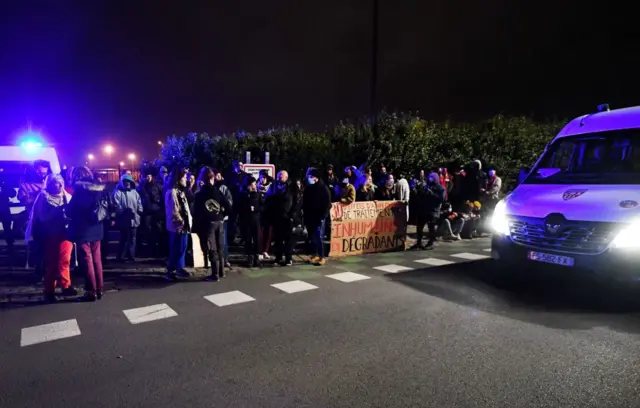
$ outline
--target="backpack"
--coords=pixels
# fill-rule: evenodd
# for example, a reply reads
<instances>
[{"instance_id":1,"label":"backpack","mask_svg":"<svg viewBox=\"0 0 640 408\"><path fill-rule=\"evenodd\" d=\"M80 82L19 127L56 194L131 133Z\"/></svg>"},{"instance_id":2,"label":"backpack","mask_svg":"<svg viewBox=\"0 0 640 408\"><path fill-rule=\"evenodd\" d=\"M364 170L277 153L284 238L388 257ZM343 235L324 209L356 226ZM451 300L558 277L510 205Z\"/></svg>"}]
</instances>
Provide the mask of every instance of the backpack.
<instances>
[{"instance_id":1,"label":"backpack","mask_svg":"<svg viewBox=\"0 0 640 408\"><path fill-rule=\"evenodd\" d=\"M108 216L108 211L109 207L108 196L104 195L101 195L94 205L93 214L93 219L98 222L104 221Z\"/></svg>"}]
</instances>

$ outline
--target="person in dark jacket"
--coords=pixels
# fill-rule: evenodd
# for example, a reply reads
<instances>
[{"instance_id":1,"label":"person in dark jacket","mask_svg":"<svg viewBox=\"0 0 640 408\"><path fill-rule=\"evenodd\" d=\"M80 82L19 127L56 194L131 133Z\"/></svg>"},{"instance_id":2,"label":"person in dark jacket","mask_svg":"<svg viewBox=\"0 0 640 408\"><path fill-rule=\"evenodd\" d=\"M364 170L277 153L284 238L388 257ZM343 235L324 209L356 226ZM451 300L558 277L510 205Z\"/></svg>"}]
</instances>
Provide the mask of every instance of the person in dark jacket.
<instances>
[{"instance_id":1,"label":"person in dark jacket","mask_svg":"<svg viewBox=\"0 0 640 408\"><path fill-rule=\"evenodd\" d=\"M162 190L162 186L157 183L154 179L153 174L150 172L145 175L145 179L138 185L138 192L141 198L143 209L143 215L142 224L144 228L151 257L160 256L161 252L160 238L163 234L164 214Z\"/></svg>"},{"instance_id":2,"label":"person in dark jacket","mask_svg":"<svg viewBox=\"0 0 640 408\"><path fill-rule=\"evenodd\" d=\"M334 166L330 164L327 167L324 181L325 185L329 188L331 195L331 201L334 202L338 201L338 197L336 197L336 193L335 188L339 185L339 181L335 173Z\"/></svg>"},{"instance_id":3,"label":"person in dark jacket","mask_svg":"<svg viewBox=\"0 0 640 408\"><path fill-rule=\"evenodd\" d=\"M426 185L418 185L417 190L417 197L418 203L417 210L417 241L415 248L419 249L424 248L422 244L425 225L428 226L429 234L429 239L426 248L432 249L437 235L437 225L439 221L441 207L444 201L444 190L439 181L439 175L435 172L428 175Z\"/></svg>"},{"instance_id":4,"label":"person in dark jacket","mask_svg":"<svg viewBox=\"0 0 640 408\"><path fill-rule=\"evenodd\" d=\"M211 168L207 168L205 182L200 189L195 195L194 206L194 232L198 234L204 252L208 255L211 266L211 275L207 280L216 281L225 277L224 266L224 244L223 225L225 214L231 212L231 205L225 196L215 184L215 171Z\"/></svg>"},{"instance_id":5,"label":"person in dark jacket","mask_svg":"<svg viewBox=\"0 0 640 408\"><path fill-rule=\"evenodd\" d=\"M246 179L248 175L243 169L244 164L240 161L234 161L231 172L224 178L227 186L231 192L233 201L236 202L239 198L243 188L246 184ZM228 217L227 238L229 244L233 244L235 241L238 229L238 216L237 212L232 210Z\"/></svg>"},{"instance_id":6,"label":"person in dark jacket","mask_svg":"<svg viewBox=\"0 0 640 408\"><path fill-rule=\"evenodd\" d=\"M366 180L356 192L356 201L375 201L375 193L373 181L372 176L366 174Z\"/></svg>"},{"instance_id":7,"label":"person in dark jacket","mask_svg":"<svg viewBox=\"0 0 640 408\"><path fill-rule=\"evenodd\" d=\"M245 251L248 258L249 267L257 267L261 264L259 263L260 241L260 218L263 207L263 195L259 192L255 178L251 177L247 180L248 184L244 191L241 195L238 210L243 231L243 238L245 245Z\"/></svg>"},{"instance_id":8,"label":"person in dark jacket","mask_svg":"<svg viewBox=\"0 0 640 408\"><path fill-rule=\"evenodd\" d=\"M69 240L77 244L79 265L86 275L85 290L83 301L95 301L102 298L104 290L103 270L101 252L101 242L104 236L103 221L108 217L109 205L109 195L105 190L105 186L94 181L94 176L88 167L75 167L70 177L74 192L67 209L67 214L70 219L68 228Z\"/></svg>"},{"instance_id":9,"label":"person in dark jacket","mask_svg":"<svg viewBox=\"0 0 640 408\"><path fill-rule=\"evenodd\" d=\"M9 262L12 263L13 257L14 240L13 227L13 223L10 206L10 201L17 197L17 192L15 187L5 180L0 180L0 223L2 223L3 231L3 237L6 243L9 256Z\"/></svg>"},{"instance_id":10,"label":"person in dark jacket","mask_svg":"<svg viewBox=\"0 0 640 408\"><path fill-rule=\"evenodd\" d=\"M314 246L314 254L310 260L310 262L320 266L326 263L323 238L324 236L325 220L329 217L331 206L331 194L327 186L321 181L319 172L315 169L309 173L304 194L303 211L306 224Z\"/></svg>"},{"instance_id":11,"label":"person in dark jacket","mask_svg":"<svg viewBox=\"0 0 640 408\"><path fill-rule=\"evenodd\" d=\"M292 265L292 257L291 236L293 227L293 223L294 195L288 179L288 173L285 171L280 171L277 176L277 181L272 184L267 194L268 210L268 215L272 221L273 228L274 242L275 262L285 266Z\"/></svg>"}]
</instances>

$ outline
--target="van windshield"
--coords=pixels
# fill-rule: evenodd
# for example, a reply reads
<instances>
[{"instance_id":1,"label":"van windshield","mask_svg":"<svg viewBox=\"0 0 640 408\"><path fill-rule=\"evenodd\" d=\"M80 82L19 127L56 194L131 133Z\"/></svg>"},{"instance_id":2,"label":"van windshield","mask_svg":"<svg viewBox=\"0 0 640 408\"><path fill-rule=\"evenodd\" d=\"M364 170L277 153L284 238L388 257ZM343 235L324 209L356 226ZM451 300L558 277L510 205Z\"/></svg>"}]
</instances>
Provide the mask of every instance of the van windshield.
<instances>
[{"instance_id":1,"label":"van windshield","mask_svg":"<svg viewBox=\"0 0 640 408\"><path fill-rule=\"evenodd\" d=\"M584 134L562 138L555 141L546 149L540 161L522 184L640 184L640 129L626 129L620 130Z\"/></svg>"}]
</instances>

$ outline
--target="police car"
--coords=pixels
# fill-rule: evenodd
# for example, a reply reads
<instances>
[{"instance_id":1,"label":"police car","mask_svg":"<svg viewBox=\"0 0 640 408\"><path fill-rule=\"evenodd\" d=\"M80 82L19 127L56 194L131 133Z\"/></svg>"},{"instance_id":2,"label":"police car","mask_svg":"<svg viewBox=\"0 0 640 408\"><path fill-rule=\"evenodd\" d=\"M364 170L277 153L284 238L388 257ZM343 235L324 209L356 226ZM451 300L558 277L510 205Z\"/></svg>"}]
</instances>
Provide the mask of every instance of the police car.
<instances>
[{"instance_id":1,"label":"police car","mask_svg":"<svg viewBox=\"0 0 640 408\"><path fill-rule=\"evenodd\" d=\"M533 168L524 173L516 189L497 204L491 222L493 232L491 253L494 260L503 266L524 265L585 270L624 282L640 280L640 183L640 107L610 110L608 105L600 105L596 113L584 115L569 122L547 146Z\"/></svg>"}]
</instances>

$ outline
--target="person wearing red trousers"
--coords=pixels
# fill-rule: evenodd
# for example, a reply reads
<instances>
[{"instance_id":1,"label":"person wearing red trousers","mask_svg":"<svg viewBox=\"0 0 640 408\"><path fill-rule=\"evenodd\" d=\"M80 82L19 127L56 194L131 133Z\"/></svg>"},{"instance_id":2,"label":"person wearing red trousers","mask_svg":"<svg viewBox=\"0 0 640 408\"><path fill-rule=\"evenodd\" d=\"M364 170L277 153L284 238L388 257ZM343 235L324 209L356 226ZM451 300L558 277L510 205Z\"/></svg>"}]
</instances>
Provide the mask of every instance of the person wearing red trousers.
<instances>
[{"instance_id":1,"label":"person wearing red trousers","mask_svg":"<svg viewBox=\"0 0 640 408\"><path fill-rule=\"evenodd\" d=\"M70 262L73 245L67 238L67 232L68 218L66 212L71 197L64 189L64 179L59 175L53 174L48 176L45 185L45 189L40 192L35 201L32 211L30 233L44 242L45 275L44 280L44 293L45 301L52 302L56 300L55 289L58 284L61 288L63 296L75 296L78 292L71 286L70 267Z\"/></svg>"},{"instance_id":2,"label":"person wearing red trousers","mask_svg":"<svg viewBox=\"0 0 640 408\"><path fill-rule=\"evenodd\" d=\"M104 236L103 220L108 216L109 206L109 195L105 190L105 186L96 182L90 169L86 167L75 167L71 176L74 194L68 206L67 214L70 219L68 230L69 239L76 243L78 250L78 258L80 266L85 274L85 295L79 300L83 301L92 302L102 298L104 291L104 286L101 250L101 242Z\"/></svg>"}]
</instances>

